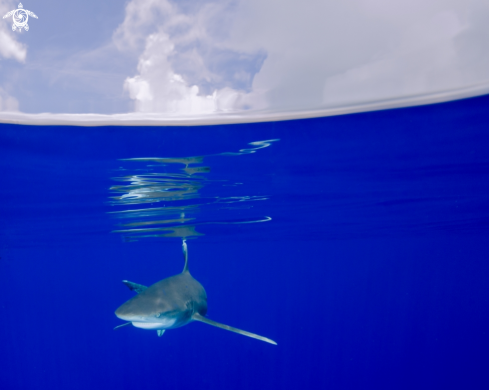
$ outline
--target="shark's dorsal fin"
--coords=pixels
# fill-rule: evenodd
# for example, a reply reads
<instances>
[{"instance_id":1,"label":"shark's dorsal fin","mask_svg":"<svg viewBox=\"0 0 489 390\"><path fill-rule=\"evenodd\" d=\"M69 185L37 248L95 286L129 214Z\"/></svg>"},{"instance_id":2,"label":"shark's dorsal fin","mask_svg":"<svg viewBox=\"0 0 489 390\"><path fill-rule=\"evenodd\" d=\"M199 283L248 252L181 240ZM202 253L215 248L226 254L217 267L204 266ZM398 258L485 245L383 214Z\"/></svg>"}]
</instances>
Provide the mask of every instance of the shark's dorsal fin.
<instances>
[{"instance_id":1,"label":"shark's dorsal fin","mask_svg":"<svg viewBox=\"0 0 489 390\"><path fill-rule=\"evenodd\" d=\"M184 263L184 268L182 272L183 273L189 272L188 265L188 254L187 245L185 240L183 240L182 243L182 248L184 257L185 265Z\"/></svg>"},{"instance_id":2,"label":"shark's dorsal fin","mask_svg":"<svg viewBox=\"0 0 489 390\"><path fill-rule=\"evenodd\" d=\"M130 290L135 291L138 293L140 293L147 289L147 287L143 285L138 284L125 280L122 281Z\"/></svg>"},{"instance_id":3,"label":"shark's dorsal fin","mask_svg":"<svg viewBox=\"0 0 489 390\"><path fill-rule=\"evenodd\" d=\"M277 343L270 339L242 330L226 325L213 321L204 317L198 313L194 313L192 316L192 320L203 322L210 325L224 329L230 331L243 335L263 341L277 346Z\"/></svg>"}]
</instances>

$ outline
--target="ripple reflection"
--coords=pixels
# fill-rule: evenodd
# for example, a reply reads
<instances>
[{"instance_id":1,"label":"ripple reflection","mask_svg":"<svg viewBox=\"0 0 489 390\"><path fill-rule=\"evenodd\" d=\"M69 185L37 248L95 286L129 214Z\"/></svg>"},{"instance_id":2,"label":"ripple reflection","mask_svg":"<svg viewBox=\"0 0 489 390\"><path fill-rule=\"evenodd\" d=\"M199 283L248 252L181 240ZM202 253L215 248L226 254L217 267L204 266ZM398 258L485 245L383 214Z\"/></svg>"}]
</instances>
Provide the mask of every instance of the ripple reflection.
<instances>
[{"instance_id":1,"label":"ripple reflection","mask_svg":"<svg viewBox=\"0 0 489 390\"><path fill-rule=\"evenodd\" d=\"M111 178L118 184L109 187L112 194L109 204L123 209L108 213L119 220L117 229L111 232L122 234L123 239L127 241L135 241L142 238L169 237L187 238L202 236L204 232L196 230L205 225L225 225L257 223L270 221L272 217L252 215L249 211L252 207L252 202L268 200L267 196L246 195L238 194L242 189L242 183L229 180L214 180L210 177L211 167L204 164L204 160L209 157L228 157L249 154L270 146L279 139L251 142L249 148L242 149L237 152L227 152L209 155L179 158L155 157L146 157L123 159L124 165L117 171L123 175ZM243 218L242 211L246 211L247 217ZM205 188L205 197L202 193Z\"/></svg>"}]
</instances>

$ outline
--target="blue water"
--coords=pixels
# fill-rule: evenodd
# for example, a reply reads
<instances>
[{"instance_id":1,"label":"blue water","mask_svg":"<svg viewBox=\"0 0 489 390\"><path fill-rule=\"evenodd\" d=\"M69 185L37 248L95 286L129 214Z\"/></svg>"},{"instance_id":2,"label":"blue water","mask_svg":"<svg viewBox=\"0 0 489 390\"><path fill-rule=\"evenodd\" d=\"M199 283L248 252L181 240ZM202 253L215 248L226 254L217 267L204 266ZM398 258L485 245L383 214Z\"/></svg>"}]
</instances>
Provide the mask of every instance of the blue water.
<instances>
[{"instance_id":1,"label":"blue water","mask_svg":"<svg viewBox=\"0 0 489 390\"><path fill-rule=\"evenodd\" d=\"M327 118L254 124L169 128L89 128L0 125L0 352L0 389L414 389L487 389L489 360L489 96L436 105ZM153 331L131 328L112 329L123 322L114 316L115 308L134 295L121 282L124 278L146 286L182 271L181 237L188 239L190 272L208 290L209 318L274 339L278 347L196 322L165 333L160 339Z\"/></svg>"}]
</instances>

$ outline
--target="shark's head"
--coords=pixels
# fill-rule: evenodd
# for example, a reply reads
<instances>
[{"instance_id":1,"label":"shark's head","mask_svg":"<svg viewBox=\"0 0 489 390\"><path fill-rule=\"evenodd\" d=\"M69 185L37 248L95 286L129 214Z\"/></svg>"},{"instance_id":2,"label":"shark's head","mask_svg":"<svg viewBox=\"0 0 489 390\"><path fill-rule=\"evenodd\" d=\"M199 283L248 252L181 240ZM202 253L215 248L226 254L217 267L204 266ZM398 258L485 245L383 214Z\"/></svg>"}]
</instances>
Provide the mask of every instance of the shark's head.
<instances>
[{"instance_id":1,"label":"shark's head","mask_svg":"<svg viewBox=\"0 0 489 390\"><path fill-rule=\"evenodd\" d=\"M122 305L117 309L115 313L118 318L130 322L137 327L147 329L166 329L172 327L181 321L178 316L173 315L176 313L169 311L165 312L159 311L155 311L154 308L145 308L144 302L137 302L140 300L133 298Z\"/></svg>"},{"instance_id":2,"label":"shark's head","mask_svg":"<svg viewBox=\"0 0 489 390\"><path fill-rule=\"evenodd\" d=\"M145 296L145 294L140 294L127 301L118 308L115 313L117 317L123 320L133 322L165 322L165 319L172 317L172 313L174 312L173 308L157 299L155 299L151 296Z\"/></svg>"},{"instance_id":3,"label":"shark's head","mask_svg":"<svg viewBox=\"0 0 489 390\"><path fill-rule=\"evenodd\" d=\"M178 327L184 325L192 320L192 315L196 310L204 316L207 308L205 291L202 286L187 273L177 275L163 280L147 288L120 306L115 312L116 316L121 319L130 322L135 326L151 329L164 329Z\"/></svg>"},{"instance_id":4,"label":"shark's head","mask_svg":"<svg viewBox=\"0 0 489 390\"><path fill-rule=\"evenodd\" d=\"M154 318L156 313L152 313L147 311L141 310L142 308L135 302L131 299L123 304L115 311L115 315L119 318L123 320L131 322L135 321L150 322L154 322Z\"/></svg>"}]
</instances>

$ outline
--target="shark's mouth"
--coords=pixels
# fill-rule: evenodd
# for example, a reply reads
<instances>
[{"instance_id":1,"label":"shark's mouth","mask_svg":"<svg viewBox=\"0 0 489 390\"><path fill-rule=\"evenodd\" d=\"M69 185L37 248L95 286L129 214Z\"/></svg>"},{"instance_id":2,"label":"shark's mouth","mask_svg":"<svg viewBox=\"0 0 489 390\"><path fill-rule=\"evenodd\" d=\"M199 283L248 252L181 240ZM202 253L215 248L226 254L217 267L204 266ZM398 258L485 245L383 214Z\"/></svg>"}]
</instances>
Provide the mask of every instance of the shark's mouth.
<instances>
[{"instance_id":1,"label":"shark's mouth","mask_svg":"<svg viewBox=\"0 0 489 390\"><path fill-rule=\"evenodd\" d=\"M132 325L139 328L146 329L154 330L159 329L167 329L171 327L176 321L177 320L171 319L167 319L166 321L160 322L153 322L155 323L147 322L135 322L137 321L132 322Z\"/></svg>"},{"instance_id":2,"label":"shark's mouth","mask_svg":"<svg viewBox=\"0 0 489 390\"><path fill-rule=\"evenodd\" d=\"M157 322L134 322L131 324L137 328L146 329L165 329L169 328L172 324Z\"/></svg>"}]
</instances>

